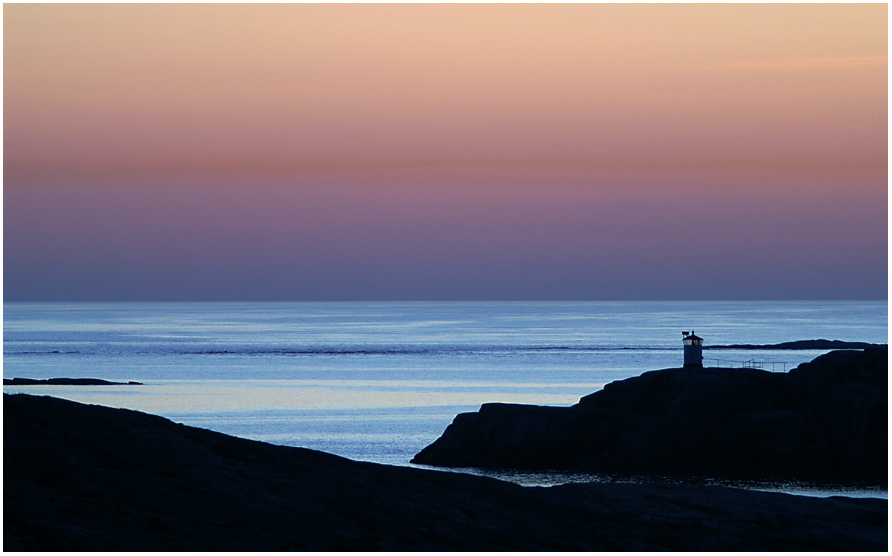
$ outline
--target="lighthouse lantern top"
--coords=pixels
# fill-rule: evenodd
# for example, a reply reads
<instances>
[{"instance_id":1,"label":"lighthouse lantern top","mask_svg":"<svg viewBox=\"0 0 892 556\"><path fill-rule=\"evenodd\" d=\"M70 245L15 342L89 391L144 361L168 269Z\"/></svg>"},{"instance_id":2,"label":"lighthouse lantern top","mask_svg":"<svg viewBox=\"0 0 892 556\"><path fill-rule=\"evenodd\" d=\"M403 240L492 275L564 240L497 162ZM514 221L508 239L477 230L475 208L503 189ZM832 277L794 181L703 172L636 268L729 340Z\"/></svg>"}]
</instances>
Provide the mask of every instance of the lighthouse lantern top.
<instances>
[{"instance_id":1,"label":"lighthouse lantern top","mask_svg":"<svg viewBox=\"0 0 892 556\"><path fill-rule=\"evenodd\" d=\"M685 345L702 345L703 339L695 335L693 330L689 333L686 331L682 332L683 336L683 341Z\"/></svg>"}]
</instances>

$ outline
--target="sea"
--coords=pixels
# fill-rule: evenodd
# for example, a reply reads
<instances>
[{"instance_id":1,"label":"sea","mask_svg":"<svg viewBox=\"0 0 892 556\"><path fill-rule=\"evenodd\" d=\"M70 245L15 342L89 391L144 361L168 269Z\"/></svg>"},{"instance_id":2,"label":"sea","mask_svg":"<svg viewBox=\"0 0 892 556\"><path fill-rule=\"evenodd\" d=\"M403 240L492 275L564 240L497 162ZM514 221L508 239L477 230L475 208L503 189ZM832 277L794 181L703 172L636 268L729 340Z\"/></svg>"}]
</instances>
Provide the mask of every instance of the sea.
<instances>
[{"instance_id":1,"label":"sea","mask_svg":"<svg viewBox=\"0 0 892 556\"><path fill-rule=\"evenodd\" d=\"M694 332L704 339L704 366L755 367L782 373L813 359L827 350L708 350L710 344L768 344L807 339L830 339L879 343L888 342L888 301L618 301L614 302L157 302L27 303L3 302L3 377L43 378L96 378L142 385L86 386L3 386L3 392L49 395L86 403L138 410L167 417L173 421L279 445L305 447L358 460L407 467L412 456L439 437L457 414L474 411L487 402L569 406L608 383L652 370L682 366L682 332ZM507 470L458 469L523 484L544 486L585 481L650 481L656 479L555 472L530 473ZM749 483L730 486L816 496L843 495L887 498L886 488L850 488L798 483Z\"/></svg>"}]
</instances>

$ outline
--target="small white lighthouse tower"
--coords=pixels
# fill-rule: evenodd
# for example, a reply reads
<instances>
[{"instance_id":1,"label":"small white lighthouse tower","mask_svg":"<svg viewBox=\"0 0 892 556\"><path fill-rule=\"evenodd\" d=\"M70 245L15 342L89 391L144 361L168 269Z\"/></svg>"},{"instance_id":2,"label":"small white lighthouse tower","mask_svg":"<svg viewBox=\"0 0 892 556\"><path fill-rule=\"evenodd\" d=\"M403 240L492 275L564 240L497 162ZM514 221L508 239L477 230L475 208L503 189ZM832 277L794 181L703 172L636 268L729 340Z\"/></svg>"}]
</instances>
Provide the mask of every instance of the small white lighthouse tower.
<instances>
[{"instance_id":1,"label":"small white lighthouse tower","mask_svg":"<svg viewBox=\"0 0 892 556\"><path fill-rule=\"evenodd\" d=\"M702 345L703 339L695 335L693 330L689 333L686 331L682 332L683 336L684 350L684 367L702 367Z\"/></svg>"}]
</instances>

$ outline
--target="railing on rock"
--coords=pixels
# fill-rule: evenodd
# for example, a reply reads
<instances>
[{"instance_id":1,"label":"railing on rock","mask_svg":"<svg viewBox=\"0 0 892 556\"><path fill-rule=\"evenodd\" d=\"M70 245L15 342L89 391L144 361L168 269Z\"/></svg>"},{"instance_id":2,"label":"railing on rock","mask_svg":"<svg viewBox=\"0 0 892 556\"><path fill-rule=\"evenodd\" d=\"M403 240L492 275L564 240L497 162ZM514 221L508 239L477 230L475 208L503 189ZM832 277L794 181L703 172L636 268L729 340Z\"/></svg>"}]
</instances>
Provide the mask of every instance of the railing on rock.
<instances>
[{"instance_id":1,"label":"railing on rock","mask_svg":"<svg viewBox=\"0 0 892 556\"><path fill-rule=\"evenodd\" d=\"M712 358L703 358L705 368L707 360L715 363L708 366L718 367L743 368L749 369L766 370L773 372L786 372L787 362L777 362L750 360L740 361L742 360L735 360Z\"/></svg>"}]
</instances>

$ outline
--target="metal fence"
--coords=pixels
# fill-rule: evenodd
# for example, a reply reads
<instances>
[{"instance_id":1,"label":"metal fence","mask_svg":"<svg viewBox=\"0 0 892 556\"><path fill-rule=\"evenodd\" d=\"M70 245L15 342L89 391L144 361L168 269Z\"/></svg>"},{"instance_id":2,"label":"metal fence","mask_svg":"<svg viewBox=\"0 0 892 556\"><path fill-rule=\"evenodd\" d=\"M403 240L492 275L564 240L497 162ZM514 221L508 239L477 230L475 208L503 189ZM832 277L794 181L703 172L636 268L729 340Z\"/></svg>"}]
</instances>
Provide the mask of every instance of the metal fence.
<instances>
[{"instance_id":1,"label":"metal fence","mask_svg":"<svg viewBox=\"0 0 892 556\"><path fill-rule=\"evenodd\" d=\"M707 366L719 367L742 368L763 370L767 370L773 372L786 372L787 362L771 362L752 360L738 360L711 358L703 358L705 368L707 360L715 363Z\"/></svg>"}]
</instances>

